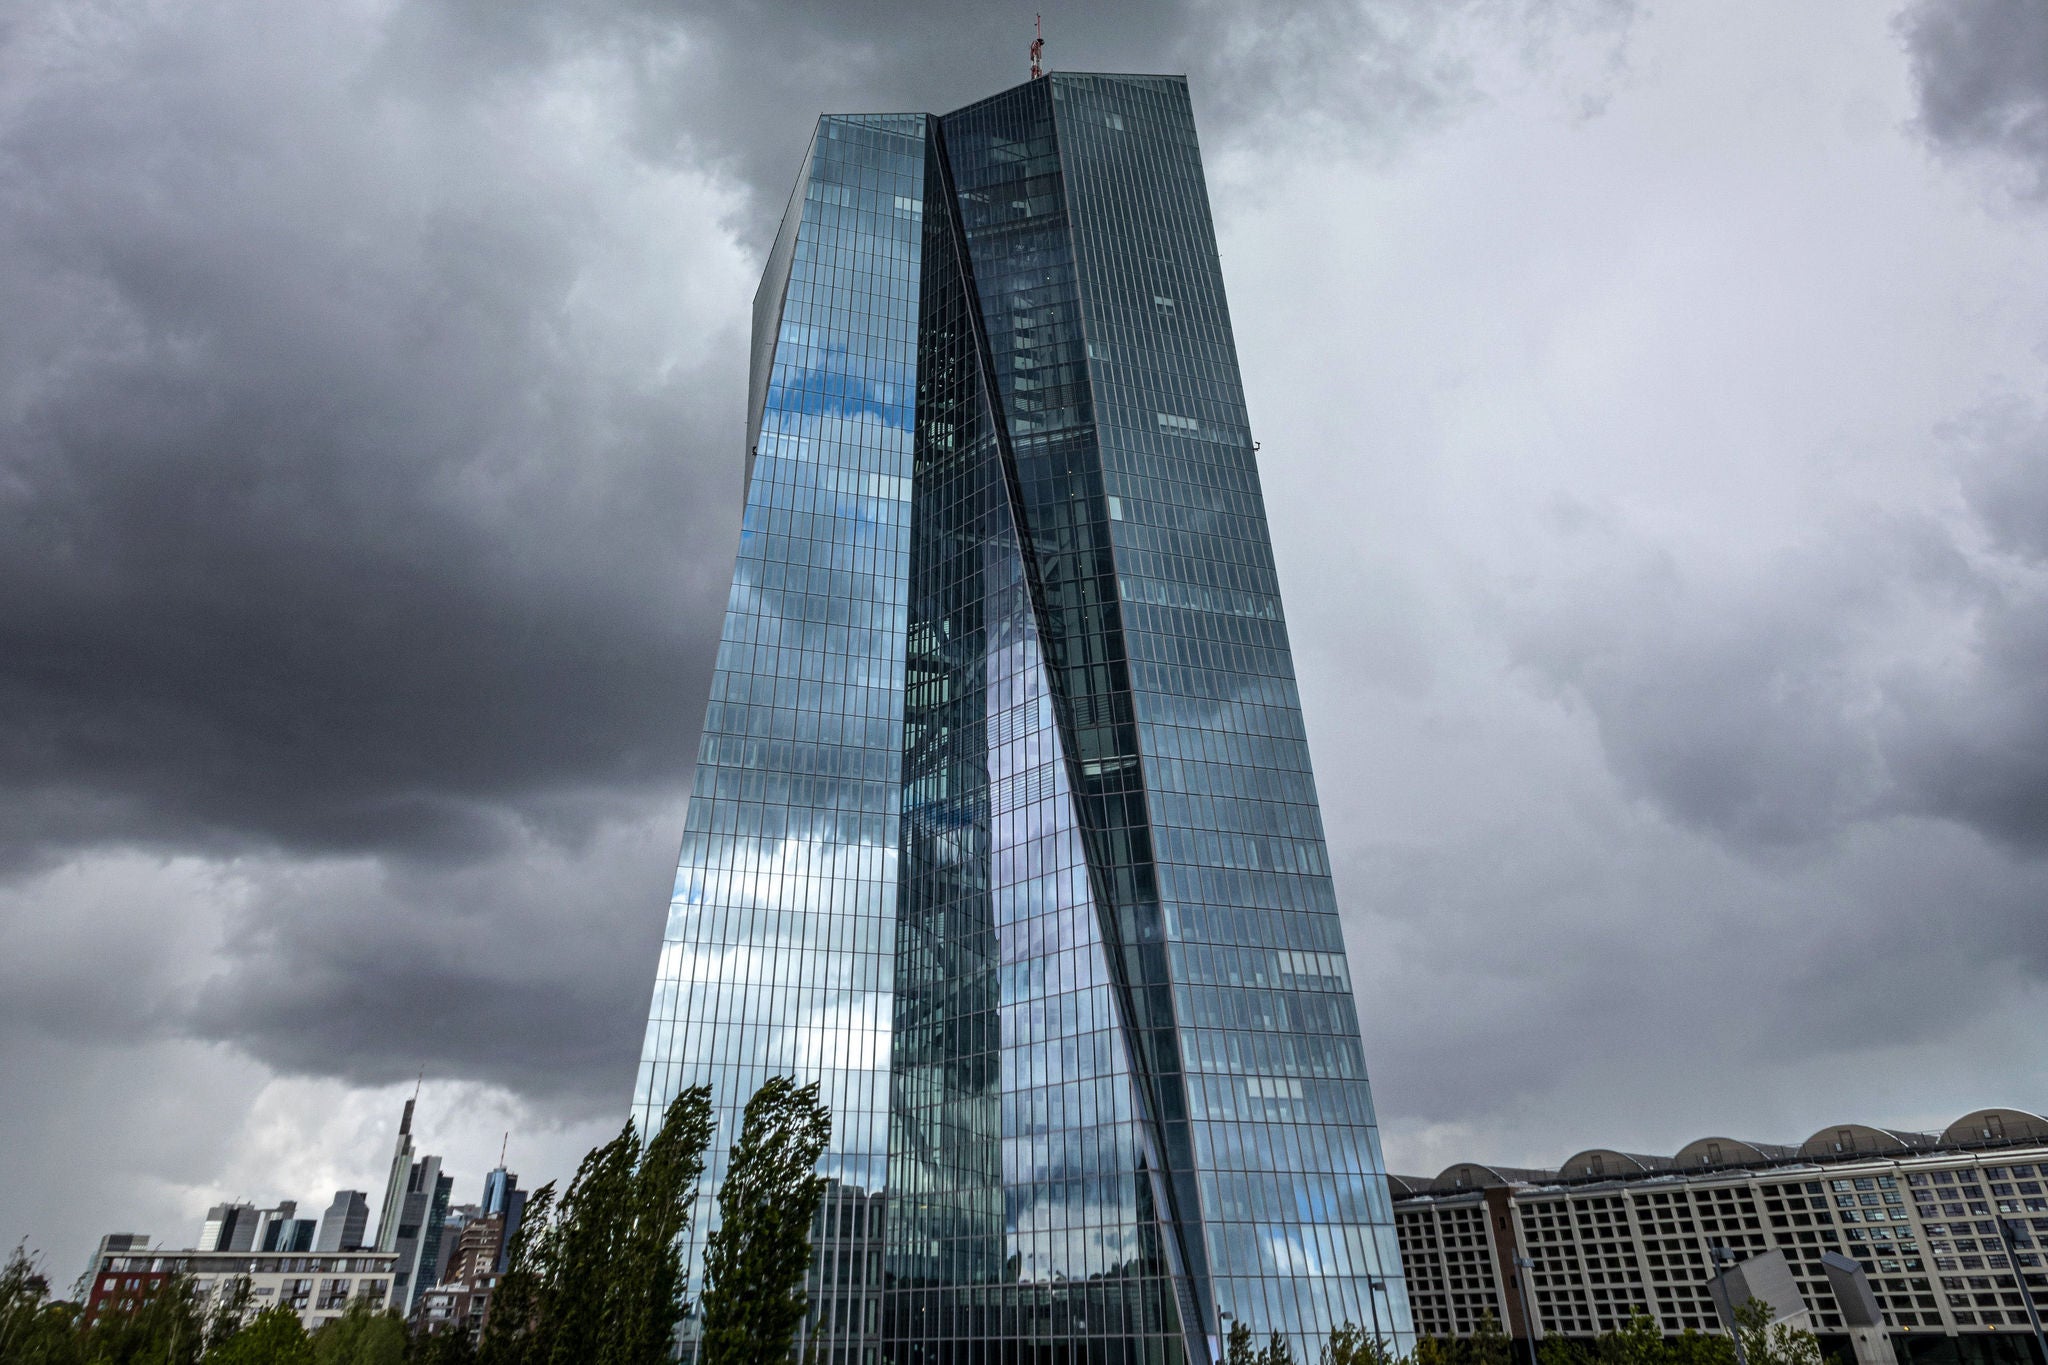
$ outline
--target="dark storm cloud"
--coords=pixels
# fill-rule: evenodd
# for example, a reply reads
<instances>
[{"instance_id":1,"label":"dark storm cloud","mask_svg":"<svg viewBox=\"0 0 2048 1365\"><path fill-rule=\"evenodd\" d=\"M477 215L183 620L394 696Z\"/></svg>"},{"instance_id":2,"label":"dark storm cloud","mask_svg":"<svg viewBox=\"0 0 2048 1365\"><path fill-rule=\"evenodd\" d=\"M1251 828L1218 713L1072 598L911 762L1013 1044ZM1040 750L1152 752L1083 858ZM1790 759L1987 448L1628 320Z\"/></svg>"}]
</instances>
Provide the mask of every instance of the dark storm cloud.
<instances>
[{"instance_id":1,"label":"dark storm cloud","mask_svg":"<svg viewBox=\"0 0 2048 1365\"><path fill-rule=\"evenodd\" d=\"M1901 19L1919 88L1921 125L1937 146L1960 152L1986 152L2010 159L2021 169L2023 182L2034 196L2048 195L2048 9L2030 0L1917 0Z\"/></svg>"},{"instance_id":2,"label":"dark storm cloud","mask_svg":"<svg viewBox=\"0 0 2048 1365\"><path fill-rule=\"evenodd\" d=\"M676 838L674 813L659 808L655 819L609 825L589 840L527 844L517 855L457 868L383 865L366 858L314 868L277 867L257 872L246 903L229 919L228 947L179 1026L192 1036L229 1043L284 1074L329 1075L360 1084L383 1083L426 1065L435 1076L484 1081L577 1113L615 1111L631 1089Z\"/></svg>"},{"instance_id":3,"label":"dark storm cloud","mask_svg":"<svg viewBox=\"0 0 2048 1365\"><path fill-rule=\"evenodd\" d=\"M1967 496L1952 519L1926 515L1842 521L1748 577L1722 578L1683 570L1651 547L1614 545L1597 582L1581 582L1541 614L1524 657L1586 699L1615 773L1678 820L1763 856L1833 838L1860 822L1910 815L1950 820L2026 857L2048 853L2048 576L2048 425L2012 404L1954 425L1946 444Z\"/></svg>"},{"instance_id":4,"label":"dark storm cloud","mask_svg":"<svg viewBox=\"0 0 2048 1365\"><path fill-rule=\"evenodd\" d=\"M1986 562L1973 585L1971 626L1964 665L1926 671L1902 683L1887 737L1894 770L1920 809L1962 822L2031 855L2048 854L2048 650L2048 413L2013 400L1991 406L1952 428L1951 440L1973 530L1989 544Z\"/></svg>"},{"instance_id":5,"label":"dark storm cloud","mask_svg":"<svg viewBox=\"0 0 2048 1365\"><path fill-rule=\"evenodd\" d=\"M276 46L228 47L236 14L216 8L185 28L109 34L105 50L50 54L0 130L0 311L13 320L1 345L0 624L0 836L18 859L41 847L111 840L468 855L505 845L508 814L562 819L571 795L673 783L688 760L687 696L700 687L729 539L731 362L660 373L669 339L641 340L579 315L577 297L609 235L588 193L620 188L577 166L530 166L490 128L512 95L452 109L428 93L362 95L348 71L308 68L325 33L272 34Z\"/></svg>"},{"instance_id":6,"label":"dark storm cloud","mask_svg":"<svg viewBox=\"0 0 2048 1365\"><path fill-rule=\"evenodd\" d=\"M394 69L420 73L538 66L594 45L624 53L639 105L635 145L647 158L709 161L752 189L749 241L772 229L812 122L820 112L950 110L1025 79L1030 31L1027 12L926 0L788 0L653 0L536 6L467 0L460 4L406 7L393 27L388 58ZM1132 0L1114 5L1045 6L1046 64L1054 70L1188 73L1205 138L1212 144L1280 137L1296 142L1328 134L1392 145L1473 97L1472 78L1457 41L1479 17L1512 34L1528 55L1538 55L1557 33L1595 32L1616 43L1627 29L1634 0L1281 0L1250 6L1214 0Z\"/></svg>"},{"instance_id":7,"label":"dark storm cloud","mask_svg":"<svg viewBox=\"0 0 2048 1365\"><path fill-rule=\"evenodd\" d=\"M82 26L20 24L13 39L21 89L0 129L0 306L18 325L0 348L6 476L0 482L0 708L0 840L16 861L53 848L120 840L467 857L508 846L511 820L678 779L684 768L730 546L739 345L726 331L703 363L676 368L631 337L576 335L575 305L626 175L708 162L739 173L756 219L781 197L811 120L821 108L948 107L1018 78L1025 36L1012 17L936 5L509 5L471 3L293 14L222 3ZM1450 11L1431 3L1298 3L1260 9L1157 1L1052 18L1054 63L1110 69L1195 68L1225 137L1265 119L1399 128L1460 95L1461 76L1436 48ZM613 159L593 171L574 147L521 145L521 110L596 97L622 78ZM730 330L738 317L728 309L678 324Z\"/></svg>"}]
</instances>

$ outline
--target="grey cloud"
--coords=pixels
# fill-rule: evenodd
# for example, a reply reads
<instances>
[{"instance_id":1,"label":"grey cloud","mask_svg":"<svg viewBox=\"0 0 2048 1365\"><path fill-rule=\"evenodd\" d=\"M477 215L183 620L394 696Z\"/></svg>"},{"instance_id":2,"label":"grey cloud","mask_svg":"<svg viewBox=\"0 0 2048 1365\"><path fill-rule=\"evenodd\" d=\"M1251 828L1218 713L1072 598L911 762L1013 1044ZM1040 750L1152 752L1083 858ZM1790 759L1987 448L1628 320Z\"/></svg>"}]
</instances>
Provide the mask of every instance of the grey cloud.
<instances>
[{"instance_id":1,"label":"grey cloud","mask_svg":"<svg viewBox=\"0 0 2048 1365\"><path fill-rule=\"evenodd\" d=\"M1955 821L2004 846L2034 856L2048 851L2048 625L2048 577L2041 572L2040 546L2048 542L2048 465L2025 458L2043 436L2008 405L1957 426L1955 461L1968 500L1952 519L1928 515L1832 524L1811 548L1784 554L1748 577L1718 581L1617 541L1594 580L1576 582L1534 612L1523 645L1525 662L1585 700L1616 774L1680 821L1762 855L1796 850L1866 821L1913 815Z\"/></svg>"},{"instance_id":2,"label":"grey cloud","mask_svg":"<svg viewBox=\"0 0 2048 1365\"><path fill-rule=\"evenodd\" d=\"M2048 672L2048 592L2038 587L2004 591L1984 614L1972 658L1960 678L1936 672L1905 684L1888 739L1896 774L1919 809L1959 821L2000 842L2035 856L2048 854Z\"/></svg>"},{"instance_id":3,"label":"grey cloud","mask_svg":"<svg viewBox=\"0 0 2048 1365\"><path fill-rule=\"evenodd\" d=\"M590 194L624 195L604 167L533 164L505 127L513 95L454 110L410 96L358 101L349 70L307 71L308 54L222 45L236 12L216 7L188 29L140 27L97 68L52 66L12 104L0 129L0 309L21 323L0 346L0 580L1 787L0 842L18 861L42 848L106 840L470 856L507 845L510 818L571 818L574 794L673 785L684 767L731 539L725 503L736 483L730 345L703 365L677 365L680 337L633 330L648 310L631 296L590 299L593 255L611 245ZM379 137L415 135L419 145L387 152Z\"/></svg>"},{"instance_id":4,"label":"grey cloud","mask_svg":"<svg viewBox=\"0 0 2048 1365\"><path fill-rule=\"evenodd\" d=\"M259 866L249 872L248 892L227 925L224 950L174 1026L191 1037L229 1043L284 1074L334 1076L361 1084L386 1083L424 1066L435 1076L482 1080L575 1113L615 1110L631 1090L681 808L658 803L570 843L530 838L517 856L457 867L387 866L368 858Z\"/></svg>"},{"instance_id":5,"label":"grey cloud","mask_svg":"<svg viewBox=\"0 0 2048 1365\"><path fill-rule=\"evenodd\" d=\"M924 0L848 5L819 0L783 3L670 0L506 6L470 3L408 7L394 26L386 56L393 71L490 73L532 68L594 46L623 54L638 100L637 147L649 160L689 159L719 165L751 191L746 238L771 230L793 173L793 159L819 112L952 109L1024 79L1030 33L1025 14ZM1476 97L1473 76L1460 48L1475 19L1516 37L1526 59L1538 61L1558 34L1592 34L1617 47L1634 12L1633 0L1289 0L1251 7L1214 0L1133 0L1111 6L1048 7L1044 15L1049 68L1070 70L1183 72L1190 75L1205 137L1212 144L1333 134L1396 146Z\"/></svg>"},{"instance_id":6,"label":"grey cloud","mask_svg":"<svg viewBox=\"0 0 2048 1365\"><path fill-rule=\"evenodd\" d=\"M0 124L0 309L26 322L0 343L0 574L13 588L1 606L0 854L17 865L102 840L473 857L514 846L519 820L573 814L573 795L674 784L685 770L731 543L739 308L700 316L723 340L679 367L659 326L692 325L674 303L633 297L631 280L591 281L590 259L636 179L705 162L738 173L755 219L779 196L819 108L948 107L1020 76L1024 36L1010 17L918 3L856 11L834 5L410 5L380 19L346 9L289 17L218 1L152 15L104 16L80 43L49 19L18 22L8 41L19 90ZM1112 68L1194 67L1228 134L1266 118L1412 123L1457 95L1464 77L1439 49L1452 20L1437 4L1295 2L1247 20L1236 6L1157 2L1051 16L1055 63ZM596 101L622 79L631 88L593 147L529 145L549 99ZM608 325L607 313L639 309L641 328ZM1512 18L1555 9L1531 0L1501 10Z\"/></svg>"},{"instance_id":7,"label":"grey cloud","mask_svg":"<svg viewBox=\"0 0 2048 1365\"><path fill-rule=\"evenodd\" d=\"M1777 847L1814 838L1872 810L1883 778L1875 747L1845 717L1839 660L1856 624L1888 590L1884 574L1858 572L1850 554L1821 565L1797 566L1757 583L1704 589L1657 552L1636 549L1602 565L1602 585L1576 584L1548 609L1525 645L1525 657L1540 673L1574 688L1591 710L1610 762L1625 783L1656 798L1677 819L1741 842Z\"/></svg>"},{"instance_id":8,"label":"grey cloud","mask_svg":"<svg viewBox=\"0 0 2048 1365\"><path fill-rule=\"evenodd\" d=\"M2048 195L2048 10L2030 0L1918 0L1903 13L1901 24L1918 86L1921 126L1938 147L1958 152L1987 153L2010 159L2020 170L2023 188L2034 196Z\"/></svg>"},{"instance_id":9,"label":"grey cloud","mask_svg":"<svg viewBox=\"0 0 2048 1365\"><path fill-rule=\"evenodd\" d=\"M1999 551L2037 563L2048 563L2048 480L2040 472L2048 466L2048 412L2012 398L1989 404L1950 426L1945 433L1966 502Z\"/></svg>"},{"instance_id":10,"label":"grey cloud","mask_svg":"<svg viewBox=\"0 0 2048 1365\"><path fill-rule=\"evenodd\" d=\"M1940 1053L2048 975L2037 925L2048 865L2013 866L1960 826L1904 817L1864 822L1816 857L1764 862L1680 825L1646 824L1628 801L1577 790L1557 794L1564 809L1529 813L1514 830L1452 830L1429 849L1359 848L1341 856L1340 884L1352 890L1352 957L1372 1072L1390 1142L1407 1148L1427 1125L1480 1122L1489 1137L1460 1156L1557 1161L1566 1150L1521 1150L1526 1129L1576 1134L1581 1146L1630 1138L1662 1151L1740 1115L1760 1137L1799 1137L1831 1116L1812 1110L1821 1095L1845 1117L1881 1117L1940 1099L1924 1070L1862 1067L1857 1057L1872 1048ZM1749 1085L1805 1066L1825 1066L1809 1096L1785 1098L1780 1125L1760 1118L1771 1101ZM1954 1096L1966 1106L1969 1085L2006 1074L1999 1058L1955 1056ZM1571 1114L1543 1113L1562 1093L1573 1096Z\"/></svg>"}]
</instances>

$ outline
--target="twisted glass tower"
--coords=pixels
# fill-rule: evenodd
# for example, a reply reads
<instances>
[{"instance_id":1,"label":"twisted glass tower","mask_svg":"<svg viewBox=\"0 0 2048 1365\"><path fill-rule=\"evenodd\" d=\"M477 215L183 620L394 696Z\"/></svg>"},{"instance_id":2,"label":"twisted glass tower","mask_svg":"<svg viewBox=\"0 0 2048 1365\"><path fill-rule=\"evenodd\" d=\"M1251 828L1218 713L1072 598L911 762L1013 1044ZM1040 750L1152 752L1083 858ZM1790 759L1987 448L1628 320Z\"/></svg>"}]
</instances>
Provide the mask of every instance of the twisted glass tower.
<instances>
[{"instance_id":1,"label":"twisted glass tower","mask_svg":"<svg viewBox=\"0 0 2048 1365\"><path fill-rule=\"evenodd\" d=\"M1289 1334L1308 1359L1329 1328L1348 1321L1406 1347L1410 1329L1368 1084L1186 84L1178 77L1053 74L948 115L832 116L819 123L755 300L744 521L635 1099L644 1124L683 1086L711 1081L725 1145L748 1094L775 1072L819 1080L835 1115L807 1333L835 1365L1036 1361L1206 1365L1234 1324ZM691 1237L694 1275L722 1162L714 1158Z\"/></svg>"}]
</instances>

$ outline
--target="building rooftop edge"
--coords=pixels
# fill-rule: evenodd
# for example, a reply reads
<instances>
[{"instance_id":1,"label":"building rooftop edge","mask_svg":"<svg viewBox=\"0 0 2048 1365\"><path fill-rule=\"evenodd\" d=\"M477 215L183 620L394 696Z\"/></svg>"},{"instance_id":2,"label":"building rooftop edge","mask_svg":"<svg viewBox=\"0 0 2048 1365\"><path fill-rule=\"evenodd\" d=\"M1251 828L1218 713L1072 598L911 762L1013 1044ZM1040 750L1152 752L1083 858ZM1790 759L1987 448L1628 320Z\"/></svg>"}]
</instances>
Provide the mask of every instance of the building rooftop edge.
<instances>
[{"instance_id":1,"label":"building rooftop edge","mask_svg":"<svg viewBox=\"0 0 2048 1365\"><path fill-rule=\"evenodd\" d=\"M1188 78L1185 72L1134 72L1079 70L1053 70L975 99L943 114L937 114L927 110L846 110L821 112L819 120L842 119L943 117L948 117L1031 85L1037 80L1051 80L1057 78L1098 78L1116 80L1141 80L1176 81L1186 85Z\"/></svg>"},{"instance_id":2,"label":"building rooftop edge","mask_svg":"<svg viewBox=\"0 0 2048 1365\"><path fill-rule=\"evenodd\" d=\"M1395 1200L1479 1193L1486 1188L1637 1184L1764 1169L1819 1168L1824 1164L1903 1160L2029 1147L2048 1147L2048 1116L2014 1108L1990 1108L1971 1111L1937 1134L1851 1123L1826 1126L1797 1147L1716 1136L1696 1139L1668 1157L1598 1148L1583 1149L1557 1169L1512 1167L1474 1161L1455 1161L1433 1177L1389 1173ZM1603 1169L1606 1157L1619 1158L1618 1169Z\"/></svg>"}]
</instances>

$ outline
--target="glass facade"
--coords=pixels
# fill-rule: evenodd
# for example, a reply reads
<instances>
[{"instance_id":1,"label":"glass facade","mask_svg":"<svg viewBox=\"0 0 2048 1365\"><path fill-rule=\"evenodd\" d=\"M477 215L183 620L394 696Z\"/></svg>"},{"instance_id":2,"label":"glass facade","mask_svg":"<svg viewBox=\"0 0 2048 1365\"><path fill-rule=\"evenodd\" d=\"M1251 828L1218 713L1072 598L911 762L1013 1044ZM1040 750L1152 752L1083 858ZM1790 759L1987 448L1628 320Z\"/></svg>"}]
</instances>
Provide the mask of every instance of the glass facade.
<instances>
[{"instance_id":1,"label":"glass facade","mask_svg":"<svg viewBox=\"0 0 2048 1365\"><path fill-rule=\"evenodd\" d=\"M756 299L746 517L635 1103L651 1119L679 1086L711 1080L725 1124L767 1073L822 1079L836 1119L813 1287L813 1340L834 1361L1205 1361L1233 1323L1290 1334L1306 1359L1332 1325L1348 1321L1408 1344L1408 1314L1357 1024L1185 82L1169 77L1053 75L948 114L823 119Z\"/></svg>"}]
</instances>

